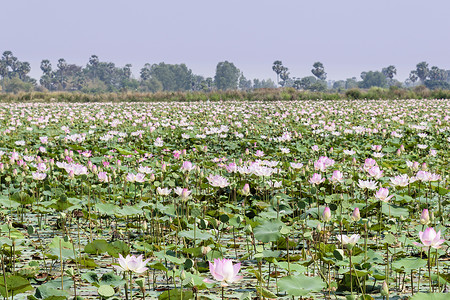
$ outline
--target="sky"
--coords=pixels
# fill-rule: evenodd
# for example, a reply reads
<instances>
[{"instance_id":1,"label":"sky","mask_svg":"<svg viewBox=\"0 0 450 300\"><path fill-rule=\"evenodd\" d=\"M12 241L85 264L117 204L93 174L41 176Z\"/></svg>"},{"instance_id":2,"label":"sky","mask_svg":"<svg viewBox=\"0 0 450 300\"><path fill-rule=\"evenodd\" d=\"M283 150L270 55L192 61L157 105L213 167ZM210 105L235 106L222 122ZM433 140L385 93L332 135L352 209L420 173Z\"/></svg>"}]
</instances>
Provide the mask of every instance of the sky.
<instances>
[{"instance_id":1,"label":"sky","mask_svg":"<svg viewBox=\"0 0 450 300\"><path fill-rule=\"evenodd\" d=\"M67 62L85 66L91 54L96 54L101 61L112 61L119 67L131 62L134 76L138 78L140 68L146 63L185 63L196 74L213 77L218 62L227 60L234 63L249 79L277 78L271 67L275 60L281 60L289 70L292 77L310 76L313 62L323 62L330 81L359 76L362 71L379 70L389 65L395 65L397 69L397 80L404 81L418 62L425 61L444 69L450 69L450 23L448 16L450 1L444 0L417 1L413 0L316 0L312 1L292 0L166 0L162 1L144 0L0 0L0 52L10 50L21 61L30 61L32 69L30 75L38 79L42 73L39 67L42 59L49 59L55 68L58 58L64 58Z\"/></svg>"}]
</instances>

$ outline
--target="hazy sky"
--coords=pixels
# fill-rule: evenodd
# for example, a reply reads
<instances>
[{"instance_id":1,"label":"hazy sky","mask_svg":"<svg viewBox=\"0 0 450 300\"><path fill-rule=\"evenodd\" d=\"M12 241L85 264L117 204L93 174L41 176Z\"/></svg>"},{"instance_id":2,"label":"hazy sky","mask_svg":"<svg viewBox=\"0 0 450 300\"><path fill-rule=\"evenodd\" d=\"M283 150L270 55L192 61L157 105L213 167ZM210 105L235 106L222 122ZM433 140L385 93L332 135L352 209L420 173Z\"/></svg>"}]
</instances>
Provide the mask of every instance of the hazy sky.
<instances>
[{"instance_id":1,"label":"hazy sky","mask_svg":"<svg viewBox=\"0 0 450 300\"><path fill-rule=\"evenodd\" d=\"M394 63L398 71L397 78L403 81L419 61L426 61L445 69L450 69L450 1L382 0L316 0L312 1L290 0L267 1L263 0L167 0L163 1L141 0L0 0L0 52L10 50L22 61L29 61L32 66L31 76L37 78L41 76L40 61L45 58L50 59L55 68L58 58L65 58L68 63L85 65L92 54L98 55L101 61L111 61L121 66L131 62L135 77L139 77L139 69L146 63L185 63L194 73L213 77L218 61L230 60L249 78L277 78L271 68L274 60L281 60L290 70L292 77L309 76L314 61L323 61L329 79L342 79L359 75L362 71L377 70Z\"/></svg>"}]
</instances>

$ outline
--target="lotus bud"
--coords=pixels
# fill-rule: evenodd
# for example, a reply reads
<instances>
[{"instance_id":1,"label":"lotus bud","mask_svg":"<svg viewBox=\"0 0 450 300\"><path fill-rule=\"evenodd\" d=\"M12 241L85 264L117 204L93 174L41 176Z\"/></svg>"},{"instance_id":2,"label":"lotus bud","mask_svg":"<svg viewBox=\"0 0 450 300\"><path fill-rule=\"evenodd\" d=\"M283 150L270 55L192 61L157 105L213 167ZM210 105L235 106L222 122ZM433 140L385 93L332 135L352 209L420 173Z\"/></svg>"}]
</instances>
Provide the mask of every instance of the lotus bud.
<instances>
[{"instance_id":1,"label":"lotus bud","mask_svg":"<svg viewBox=\"0 0 450 300\"><path fill-rule=\"evenodd\" d=\"M325 222L329 222L331 219L331 211L329 207L327 206L324 210L322 216L322 220Z\"/></svg>"},{"instance_id":2,"label":"lotus bud","mask_svg":"<svg viewBox=\"0 0 450 300\"><path fill-rule=\"evenodd\" d=\"M186 278L186 274L185 270L182 270L180 274L180 278L181 280L185 280Z\"/></svg>"},{"instance_id":3,"label":"lotus bud","mask_svg":"<svg viewBox=\"0 0 450 300\"><path fill-rule=\"evenodd\" d=\"M388 285L386 281L383 281L382 287L381 290L381 295L384 296L388 296L389 294L389 289Z\"/></svg>"},{"instance_id":4,"label":"lotus bud","mask_svg":"<svg viewBox=\"0 0 450 300\"><path fill-rule=\"evenodd\" d=\"M405 150L403 143L400 147L400 149L403 153Z\"/></svg>"},{"instance_id":5,"label":"lotus bud","mask_svg":"<svg viewBox=\"0 0 450 300\"><path fill-rule=\"evenodd\" d=\"M245 154L248 155L249 155L250 152L248 148L245 150Z\"/></svg>"},{"instance_id":6,"label":"lotus bud","mask_svg":"<svg viewBox=\"0 0 450 300\"><path fill-rule=\"evenodd\" d=\"M320 222L317 226L317 231L320 232L322 231L322 228Z\"/></svg>"},{"instance_id":7,"label":"lotus bud","mask_svg":"<svg viewBox=\"0 0 450 300\"><path fill-rule=\"evenodd\" d=\"M206 254L211 251L211 247L207 246L202 246L201 249L203 255L207 255Z\"/></svg>"},{"instance_id":8,"label":"lotus bud","mask_svg":"<svg viewBox=\"0 0 450 300\"><path fill-rule=\"evenodd\" d=\"M245 196L249 196L250 194L250 188L248 183L246 183L243 188L242 190L242 194Z\"/></svg>"},{"instance_id":9,"label":"lotus bud","mask_svg":"<svg viewBox=\"0 0 450 300\"><path fill-rule=\"evenodd\" d=\"M92 171L93 163L89 160L87 164L88 169Z\"/></svg>"},{"instance_id":10,"label":"lotus bud","mask_svg":"<svg viewBox=\"0 0 450 300\"><path fill-rule=\"evenodd\" d=\"M420 223L423 225L427 225L430 221L430 217L428 209L424 209L422 212L420 219Z\"/></svg>"},{"instance_id":11,"label":"lotus bud","mask_svg":"<svg viewBox=\"0 0 450 300\"><path fill-rule=\"evenodd\" d=\"M182 155L185 156L187 152L186 149L183 149L181 152Z\"/></svg>"},{"instance_id":12,"label":"lotus bud","mask_svg":"<svg viewBox=\"0 0 450 300\"><path fill-rule=\"evenodd\" d=\"M401 156L401 151L399 148L396 153L397 156Z\"/></svg>"},{"instance_id":13,"label":"lotus bud","mask_svg":"<svg viewBox=\"0 0 450 300\"><path fill-rule=\"evenodd\" d=\"M0 163L0 171L3 172L4 170L4 164L2 163Z\"/></svg>"},{"instance_id":14,"label":"lotus bud","mask_svg":"<svg viewBox=\"0 0 450 300\"><path fill-rule=\"evenodd\" d=\"M152 173L150 176L150 180L149 178L150 182L153 182L155 179L155 174Z\"/></svg>"},{"instance_id":15,"label":"lotus bud","mask_svg":"<svg viewBox=\"0 0 450 300\"><path fill-rule=\"evenodd\" d=\"M15 177L19 174L18 173L17 169L14 169L12 174L14 178Z\"/></svg>"},{"instance_id":16,"label":"lotus bud","mask_svg":"<svg viewBox=\"0 0 450 300\"><path fill-rule=\"evenodd\" d=\"M147 221L145 219L143 222L142 229L145 231L147 231L148 227Z\"/></svg>"},{"instance_id":17,"label":"lotus bud","mask_svg":"<svg viewBox=\"0 0 450 300\"><path fill-rule=\"evenodd\" d=\"M69 152L68 149L65 149L64 152L64 156L69 156Z\"/></svg>"},{"instance_id":18,"label":"lotus bud","mask_svg":"<svg viewBox=\"0 0 450 300\"><path fill-rule=\"evenodd\" d=\"M72 157L74 156L72 155L74 155L72 150L69 151L69 156Z\"/></svg>"},{"instance_id":19,"label":"lotus bud","mask_svg":"<svg viewBox=\"0 0 450 300\"><path fill-rule=\"evenodd\" d=\"M430 214L430 221L433 222L434 222L435 217L434 214L433 210Z\"/></svg>"},{"instance_id":20,"label":"lotus bud","mask_svg":"<svg viewBox=\"0 0 450 300\"><path fill-rule=\"evenodd\" d=\"M97 166L95 165L93 165L92 167L92 171L95 175L98 171Z\"/></svg>"},{"instance_id":21,"label":"lotus bud","mask_svg":"<svg viewBox=\"0 0 450 300\"><path fill-rule=\"evenodd\" d=\"M351 217L352 221L357 222L360 220L360 212L358 207L356 207L353 212Z\"/></svg>"},{"instance_id":22,"label":"lotus bud","mask_svg":"<svg viewBox=\"0 0 450 300\"><path fill-rule=\"evenodd\" d=\"M121 167L122 163L121 164L121 160L117 160L116 165L118 166L116 167Z\"/></svg>"},{"instance_id":23,"label":"lotus bud","mask_svg":"<svg viewBox=\"0 0 450 300\"><path fill-rule=\"evenodd\" d=\"M166 164L164 163L162 163L161 168L162 172L165 172L167 168Z\"/></svg>"},{"instance_id":24,"label":"lotus bud","mask_svg":"<svg viewBox=\"0 0 450 300\"><path fill-rule=\"evenodd\" d=\"M68 178L70 179L74 179L74 171L72 170L70 170L68 174Z\"/></svg>"},{"instance_id":25,"label":"lotus bud","mask_svg":"<svg viewBox=\"0 0 450 300\"><path fill-rule=\"evenodd\" d=\"M427 170L427 164L424 162L422 165L422 170L425 171Z\"/></svg>"}]
</instances>

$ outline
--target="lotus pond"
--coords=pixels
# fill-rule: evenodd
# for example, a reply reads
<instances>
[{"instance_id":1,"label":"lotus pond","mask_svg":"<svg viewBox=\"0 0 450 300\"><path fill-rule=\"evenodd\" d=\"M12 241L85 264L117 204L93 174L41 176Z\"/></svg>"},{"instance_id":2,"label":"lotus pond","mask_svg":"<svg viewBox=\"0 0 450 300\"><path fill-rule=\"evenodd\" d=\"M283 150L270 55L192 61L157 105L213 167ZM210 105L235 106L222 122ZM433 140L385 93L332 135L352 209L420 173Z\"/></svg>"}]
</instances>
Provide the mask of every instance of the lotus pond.
<instances>
[{"instance_id":1,"label":"lotus pond","mask_svg":"<svg viewBox=\"0 0 450 300\"><path fill-rule=\"evenodd\" d=\"M0 104L0 293L4 299L359 299L449 299L450 266L449 243L450 100L395 100L387 101L204 102L182 103Z\"/></svg>"}]
</instances>

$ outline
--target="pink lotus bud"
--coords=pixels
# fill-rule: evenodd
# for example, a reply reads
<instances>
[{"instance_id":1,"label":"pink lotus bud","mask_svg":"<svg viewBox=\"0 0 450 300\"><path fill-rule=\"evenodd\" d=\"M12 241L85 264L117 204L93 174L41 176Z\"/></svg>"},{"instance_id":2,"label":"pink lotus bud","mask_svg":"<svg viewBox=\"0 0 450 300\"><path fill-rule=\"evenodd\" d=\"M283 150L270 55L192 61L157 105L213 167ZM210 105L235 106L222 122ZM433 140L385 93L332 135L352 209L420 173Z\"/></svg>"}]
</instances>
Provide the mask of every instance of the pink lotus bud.
<instances>
[{"instance_id":1,"label":"pink lotus bud","mask_svg":"<svg viewBox=\"0 0 450 300\"><path fill-rule=\"evenodd\" d=\"M74 171L72 170L70 170L68 174L68 178L70 179L74 179Z\"/></svg>"},{"instance_id":2,"label":"pink lotus bud","mask_svg":"<svg viewBox=\"0 0 450 300\"><path fill-rule=\"evenodd\" d=\"M162 163L161 168L162 172L165 172L167 167L165 163Z\"/></svg>"},{"instance_id":3,"label":"pink lotus bud","mask_svg":"<svg viewBox=\"0 0 450 300\"><path fill-rule=\"evenodd\" d=\"M420 223L423 225L427 225L430 221L430 217L428 209L424 209L422 212L420 219Z\"/></svg>"},{"instance_id":4,"label":"pink lotus bud","mask_svg":"<svg viewBox=\"0 0 450 300\"><path fill-rule=\"evenodd\" d=\"M250 188L248 183L246 183L243 188L242 190L242 194L245 196L249 196L250 194Z\"/></svg>"},{"instance_id":5,"label":"pink lotus bud","mask_svg":"<svg viewBox=\"0 0 450 300\"><path fill-rule=\"evenodd\" d=\"M358 207L356 207L353 212L351 217L352 221L357 222L360 220L360 212Z\"/></svg>"},{"instance_id":6,"label":"pink lotus bud","mask_svg":"<svg viewBox=\"0 0 450 300\"><path fill-rule=\"evenodd\" d=\"M324 210L322 216L322 220L325 222L329 222L331 219L331 211L329 207L327 206Z\"/></svg>"}]
</instances>

